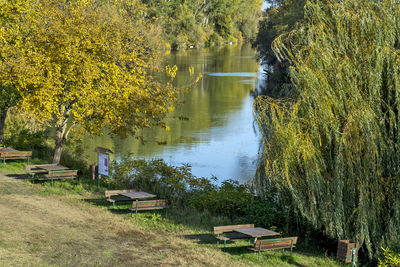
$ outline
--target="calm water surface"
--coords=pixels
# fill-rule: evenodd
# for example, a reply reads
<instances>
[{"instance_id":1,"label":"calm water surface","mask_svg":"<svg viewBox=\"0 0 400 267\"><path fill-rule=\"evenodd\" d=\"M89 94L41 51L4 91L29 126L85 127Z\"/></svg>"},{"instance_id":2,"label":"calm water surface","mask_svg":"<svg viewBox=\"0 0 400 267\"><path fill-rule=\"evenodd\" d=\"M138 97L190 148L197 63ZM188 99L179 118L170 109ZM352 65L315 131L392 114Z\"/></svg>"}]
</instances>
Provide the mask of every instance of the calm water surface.
<instances>
[{"instance_id":1,"label":"calm water surface","mask_svg":"<svg viewBox=\"0 0 400 267\"><path fill-rule=\"evenodd\" d=\"M100 137L91 136L84 139L84 150L90 163L96 162L96 157L93 151L96 146L106 147L114 151L113 157L117 159L124 155L130 155L136 158L162 158L168 163L175 165L190 164L194 175L205 177L215 176L220 181L227 179L233 179L245 182L253 178L256 167L260 138L252 111L252 92L257 86L259 64L256 59L256 51L249 46L231 46L222 48L193 50L166 55L166 62L170 65L177 65L179 69L176 80L178 86L184 86L189 80L189 66L194 67L195 73L202 73L203 77L198 86L185 95L183 104L177 107L175 111L168 116L166 123L170 127L169 131L157 128L143 130L143 141L131 136L122 140L117 137L104 136Z\"/></svg>"}]
</instances>

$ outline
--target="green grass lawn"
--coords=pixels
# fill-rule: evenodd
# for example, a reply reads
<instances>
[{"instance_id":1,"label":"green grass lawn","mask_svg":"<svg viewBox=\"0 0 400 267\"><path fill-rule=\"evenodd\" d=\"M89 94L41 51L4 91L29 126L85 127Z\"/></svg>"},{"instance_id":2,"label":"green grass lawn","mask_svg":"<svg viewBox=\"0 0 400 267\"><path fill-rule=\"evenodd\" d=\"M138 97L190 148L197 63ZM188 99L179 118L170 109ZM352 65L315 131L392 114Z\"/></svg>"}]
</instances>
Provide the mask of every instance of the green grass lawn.
<instances>
[{"instance_id":1,"label":"green grass lawn","mask_svg":"<svg viewBox=\"0 0 400 267\"><path fill-rule=\"evenodd\" d=\"M209 225L219 225L218 218L210 219L209 215L188 210L176 210L173 206L167 216L162 212L141 212L137 220L126 210L127 205L119 205L114 209L105 201L103 193L92 193L86 190L87 185L71 182L57 182L53 188L49 183L33 184L27 181L17 179L23 173L7 163L8 174L0 173L0 233L0 266L173 266L344 266L333 259L325 256L294 249L292 258L288 252L276 251L264 252L259 260L255 254L247 249L247 241L243 240L229 244L226 251L222 250L223 245L217 246Z\"/></svg>"},{"instance_id":2,"label":"green grass lawn","mask_svg":"<svg viewBox=\"0 0 400 267\"><path fill-rule=\"evenodd\" d=\"M14 174L24 174L24 172L20 170L24 170L26 165L27 165L27 161L24 159L6 160L4 166L3 161L1 158L0 163L0 171L1 173ZM29 165L40 164L49 164L49 163L37 158L33 158L29 160Z\"/></svg>"}]
</instances>

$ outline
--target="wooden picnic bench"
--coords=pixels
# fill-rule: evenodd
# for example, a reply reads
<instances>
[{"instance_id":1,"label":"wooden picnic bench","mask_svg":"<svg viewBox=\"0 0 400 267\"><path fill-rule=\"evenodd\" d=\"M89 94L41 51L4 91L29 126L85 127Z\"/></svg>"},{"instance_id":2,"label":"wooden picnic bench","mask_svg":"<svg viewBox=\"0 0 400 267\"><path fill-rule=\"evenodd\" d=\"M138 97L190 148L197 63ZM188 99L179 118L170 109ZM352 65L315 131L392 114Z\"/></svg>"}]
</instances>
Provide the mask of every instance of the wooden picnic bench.
<instances>
[{"instance_id":1,"label":"wooden picnic bench","mask_svg":"<svg viewBox=\"0 0 400 267\"><path fill-rule=\"evenodd\" d=\"M137 220L138 212L138 211L147 210L152 210L165 209L167 213L167 208L169 207L170 201L171 200L140 200L140 202L137 198L132 204L132 208L129 208L129 210L131 210L132 217L133 215L134 210L136 214L136 218Z\"/></svg>"},{"instance_id":2,"label":"wooden picnic bench","mask_svg":"<svg viewBox=\"0 0 400 267\"><path fill-rule=\"evenodd\" d=\"M75 170L66 169L62 170L49 170L47 176L47 178L52 180L57 179L74 179L78 177L78 170Z\"/></svg>"},{"instance_id":3,"label":"wooden picnic bench","mask_svg":"<svg viewBox=\"0 0 400 267\"><path fill-rule=\"evenodd\" d=\"M258 258L260 257L261 251L265 251L269 250L280 249L290 248L290 256L292 256L292 248L296 245L298 237L285 237L283 238L277 238L271 239L257 240L255 243L254 247L249 248L249 250L251 250L255 252L258 252Z\"/></svg>"},{"instance_id":4,"label":"wooden picnic bench","mask_svg":"<svg viewBox=\"0 0 400 267\"><path fill-rule=\"evenodd\" d=\"M217 243L217 245L219 245L219 241L224 241L224 249L226 249L226 243L228 240L241 239L249 239L249 241L251 237L247 235L238 233L235 233L234 229L249 228L254 228L254 224L241 224L243 225L239 225L219 226L215 226L214 229L214 235L216 235Z\"/></svg>"},{"instance_id":5,"label":"wooden picnic bench","mask_svg":"<svg viewBox=\"0 0 400 267\"><path fill-rule=\"evenodd\" d=\"M115 205L115 203L118 202L124 202L133 201L134 199L126 197L124 197L120 194L123 193L136 192L139 190L133 189L127 189L125 190L107 190L105 191L105 195L106 201L107 201L113 204L114 207ZM111 198L116 196L121 196L117 198Z\"/></svg>"},{"instance_id":6,"label":"wooden picnic bench","mask_svg":"<svg viewBox=\"0 0 400 267\"><path fill-rule=\"evenodd\" d=\"M30 176L30 179L34 180L36 176L39 175L43 175L47 174L47 171L44 170L39 168L40 165L26 165L25 168L27 175ZM56 165L54 164L45 164L48 165Z\"/></svg>"},{"instance_id":7,"label":"wooden picnic bench","mask_svg":"<svg viewBox=\"0 0 400 267\"><path fill-rule=\"evenodd\" d=\"M26 159L28 164L29 164L29 160L32 156L32 151L20 151L10 148L4 148L0 149L0 157L3 161L4 168L5 166L5 161L11 159Z\"/></svg>"},{"instance_id":8,"label":"wooden picnic bench","mask_svg":"<svg viewBox=\"0 0 400 267\"><path fill-rule=\"evenodd\" d=\"M53 185L54 180L67 179L74 179L78 177L78 170L71 170L64 166L56 164L39 164L37 165L27 165L25 168L27 172L31 177L31 179L34 179L39 176L39 177L44 179L51 180L51 181Z\"/></svg>"}]
</instances>

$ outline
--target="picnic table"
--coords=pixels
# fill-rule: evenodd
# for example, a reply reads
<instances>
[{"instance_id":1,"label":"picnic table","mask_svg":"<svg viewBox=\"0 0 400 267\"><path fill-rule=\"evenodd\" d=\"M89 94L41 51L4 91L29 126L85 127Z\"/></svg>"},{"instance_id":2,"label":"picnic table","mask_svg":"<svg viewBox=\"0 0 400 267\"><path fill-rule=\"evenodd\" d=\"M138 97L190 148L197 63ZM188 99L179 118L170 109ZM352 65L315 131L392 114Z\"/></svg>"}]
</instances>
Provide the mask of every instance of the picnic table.
<instances>
[{"instance_id":1,"label":"picnic table","mask_svg":"<svg viewBox=\"0 0 400 267\"><path fill-rule=\"evenodd\" d=\"M290 248L290 256L292 256L292 250L297 242L297 237L287 237L281 238L265 239L263 240L261 239L257 241L258 237L272 236L276 236L281 234L264 228L257 227L255 228L247 228L233 229L234 232L236 232L247 235L254 238L254 247L247 248L253 251L258 252L258 260L262 251Z\"/></svg>"},{"instance_id":2,"label":"picnic table","mask_svg":"<svg viewBox=\"0 0 400 267\"><path fill-rule=\"evenodd\" d=\"M269 236L275 236L280 235L280 233L270 230L259 227L251 228L241 228L233 229L234 232L237 232L248 236L254 238L254 243L256 243L258 238L260 237Z\"/></svg>"},{"instance_id":3,"label":"picnic table","mask_svg":"<svg viewBox=\"0 0 400 267\"><path fill-rule=\"evenodd\" d=\"M36 175L45 175L46 180L47 179L51 179L52 185L54 179L77 178L78 172L77 170L70 170L69 168L62 165L56 164L40 164L36 165L28 165L27 164L26 169L31 175L33 179ZM45 172L31 172L35 170L42 170Z\"/></svg>"},{"instance_id":4,"label":"picnic table","mask_svg":"<svg viewBox=\"0 0 400 267\"><path fill-rule=\"evenodd\" d=\"M141 199L155 198L157 196L143 191L138 191L135 189L126 189L122 190L106 190L105 193L106 201L107 201L112 203L115 208L115 202L129 202ZM117 196L122 196L123 198L119 197Z\"/></svg>"},{"instance_id":5,"label":"picnic table","mask_svg":"<svg viewBox=\"0 0 400 267\"><path fill-rule=\"evenodd\" d=\"M29 165L29 159L32 155L32 151L21 151L11 148L0 148L0 156L3 160L3 164L5 168L5 160L8 159L26 159Z\"/></svg>"},{"instance_id":6,"label":"picnic table","mask_svg":"<svg viewBox=\"0 0 400 267\"><path fill-rule=\"evenodd\" d=\"M141 199L154 198L157 196L146 192L138 191L140 192L122 192L118 194L129 198L134 200Z\"/></svg>"},{"instance_id":7,"label":"picnic table","mask_svg":"<svg viewBox=\"0 0 400 267\"><path fill-rule=\"evenodd\" d=\"M0 148L0 152L4 152L17 151L17 150L10 148Z\"/></svg>"},{"instance_id":8,"label":"picnic table","mask_svg":"<svg viewBox=\"0 0 400 267\"><path fill-rule=\"evenodd\" d=\"M169 206L169 200L154 199L150 199L156 197L156 195L141 191L137 191L139 192L123 192L117 193L120 195L128 198L132 200L134 200L132 204L132 207L128 209L131 211L131 215L133 216L133 212L135 212L136 216L136 220L138 216L138 211L147 210L152 210L165 209L166 213Z\"/></svg>"},{"instance_id":9,"label":"picnic table","mask_svg":"<svg viewBox=\"0 0 400 267\"><path fill-rule=\"evenodd\" d=\"M69 168L62 165L56 164L44 164L42 165L37 165L35 166L39 169L42 169L47 171L60 170L68 170Z\"/></svg>"},{"instance_id":10,"label":"picnic table","mask_svg":"<svg viewBox=\"0 0 400 267\"><path fill-rule=\"evenodd\" d=\"M214 229L214 233L216 236L218 246L218 240L224 241L224 251L226 248L226 242L230 240L241 239L248 239L250 246L250 239L253 238L255 243L259 237L268 236L280 235L279 233L266 229L258 227L254 227L254 224L240 224L242 225L237 225L215 226Z\"/></svg>"}]
</instances>

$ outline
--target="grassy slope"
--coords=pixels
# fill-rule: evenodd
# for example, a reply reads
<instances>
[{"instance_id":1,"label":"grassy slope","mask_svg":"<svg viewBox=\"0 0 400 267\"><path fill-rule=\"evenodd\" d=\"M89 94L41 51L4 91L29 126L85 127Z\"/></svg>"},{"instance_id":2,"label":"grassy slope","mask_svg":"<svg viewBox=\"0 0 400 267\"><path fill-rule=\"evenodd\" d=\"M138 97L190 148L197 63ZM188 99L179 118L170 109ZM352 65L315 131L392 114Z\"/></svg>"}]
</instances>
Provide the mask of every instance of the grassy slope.
<instances>
[{"instance_id":1,"label":"grassy slope","mask_svg":"<svg viewBox=\"0 0 400 267\"><path fill-rule=\"evenodd\" d=\"M279 251L266 252L258 262L256 255L249 253L244 249L239 250L235 249L223 252L215 246L214 240L199 243L196 237L210 236L210 232L195 230L187 226L178 226L159 216L142 215L137 222L127 214L115 214L106 208L93 205L81 200L93 197L84 192L72 194L54 194L55 190L45 186L17 180L0 173L0 266L145 266L159 265L164 266L322 266L339 266L335 261L323 257L309 256L295 251L293 258Z\"/></svg>"}]
</instances>

